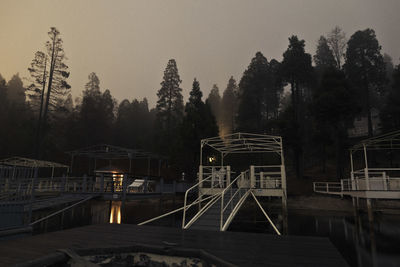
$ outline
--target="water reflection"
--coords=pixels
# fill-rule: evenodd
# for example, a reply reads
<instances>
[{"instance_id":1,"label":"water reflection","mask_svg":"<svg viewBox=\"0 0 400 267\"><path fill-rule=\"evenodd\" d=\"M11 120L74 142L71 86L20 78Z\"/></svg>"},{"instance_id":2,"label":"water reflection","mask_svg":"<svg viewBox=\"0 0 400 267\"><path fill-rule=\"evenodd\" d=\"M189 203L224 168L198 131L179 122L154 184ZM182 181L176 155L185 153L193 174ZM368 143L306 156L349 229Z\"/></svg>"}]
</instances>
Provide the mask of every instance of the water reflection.
<instances>
[{"instance_id":1,"label":"water reflection","mask_svg":"<svg viewBox=\"0 0 400 267\"><path fill-rule=\"evenodd\" d=\"M113 201L111 202L110 217L109 222L112 223L113 223L121 224L121 201Z\"/></svg>"},{"instance_id":2,"label":"water reflection","mask_svg":"<svg viewBox=\"0 0 400 267\"><path fill-rule=\"evenodd\" d=\"M282 210L271 206L266 208L275 224L281 232L293 235L328 237L351 266L371 266L376 267L385 266L400 266L400 215L385 215L376 211L372 216L355 208L353 214L343 213L300 211L289 210L288 214L282 214ZM122 205L121 201L90 201L82 206L78 206L59 215L46 222L37 225L36 233L70 228L90 224L107 223L122 223L135 224L182 206L182 199L164 199L160 200L145 200L129 201ZM228 231L255 232L275 234L271 226L257 207L249 204L246 208L238 212ZM182 213L178 213L154 222L150 225L181 227L182 219ZM33 218L38 219L45 216L54 211L35 212Z\"/></svg>"},{"instance_id":3,"label":"water reflection","mask_svg":"<svg viewBox=\"0 0 400 267\"><path fill-rule=\"evenodd\" d=\"M351 266L357 266L361 267L368 266L378 267L383 266L400 266L400 257L398 251L400 251L399 243L400 239L398 232L400 228L398 224L400 217L393 215L378 215L373 217L364 212L360 212L355 209L354 216L346 216L340 215L334 216L330 215L326 216L314 216L314 230L309 228L306 233L304 227L298 228L294 224L300 221L299 217L306 217L303 215L295 215L290 218L291 225L290 230L290 234L312 235L329 237L332 242Z\"/></svg>"}]
</instances>

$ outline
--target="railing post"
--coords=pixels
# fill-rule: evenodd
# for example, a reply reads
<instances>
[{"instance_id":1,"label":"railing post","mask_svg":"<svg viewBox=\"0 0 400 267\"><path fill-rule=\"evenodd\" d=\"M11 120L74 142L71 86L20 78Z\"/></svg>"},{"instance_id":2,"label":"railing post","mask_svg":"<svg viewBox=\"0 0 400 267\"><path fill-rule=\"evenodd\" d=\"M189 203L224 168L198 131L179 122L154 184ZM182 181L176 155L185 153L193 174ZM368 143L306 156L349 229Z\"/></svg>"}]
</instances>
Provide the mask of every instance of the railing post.
<instances>
[{"instance_id":1,"label":"railing post","mask_svg":"<svg viewBox=\"0 0 400 267\"><path fill-rule=\"evenodd\" d=\"M164 184L164 180L161 176L160 181L160 193L163 193Z\"/></svg>"},{"instance_id":2,"label":"railing post","mask_svg":"<svg viewBox=\"0 0 400 267\"><path fill-rule=\"evenodd\" d=\"M351 171L351 190L356 190L356 186L354 177L354 173L355 172Z\"/></svg>"},{"instance_id":3,"label":"railing post","mask_svg":"<svg viewBox=\"0 0 400 267\"><path fill-rule=\"evenodd\" d=\"M144 193L147 193L148 189L148 177L145 177L144 180Z\"/></svg>"},{"instance_id":4,"label":"railing post","mask_svg":"<svg viewBox=\"0 0 400 267\"><path fill-rule=\"evenodd\" d=\"M176 180L173 180L173 193L176 193Z\"/></svg>"},{"instance_id":5,"label":"railing post","mask_svg":"<svg viewBox=\"0 0 400 267\"><path fill-rule=\"evenodd\" d=\"M327 194L329 191L329 187L327 181L326 183L326 190Z\"/></svg>"},{"instance_id":6,"label":"railing post","mask_svg":"<svg viewBox=\"0 0 400 267\"><path fill-rule=\"evenodd\" d=\"M215 167L212 167L211 176L211 188L214 188L215 172Z\"/></svg>"},{"instance_id":7,"label":"railing post","mask_svg":"<svg viewBox=\"0 0 400 267\"><path fill-rule=\"evenodd\" d=\"M128 185L128 178L127 174L124 174L122 182L122 195L121 200L122 198L121 207L121 222L125 222L125 206L126 196Z\"/></svg>"},{"instance_id":8,"label":"railing post","mask_svg":"<svg viewBox=\"0 0 400 267\"><path fill-rule=\"evenodd\" d=\"M386 174L386 172L383 172L382 174L383 180L383 184L385 192L386 191L388 190L388 180Z\"/></svg>"},{"instance_id":9,"label":"railing post","mask_svg":"<svg viewBox=\"0 0 400 267\"><path fill-rule=\"evenodd\" d=\"M83 177L82 192L85 193L86 192L87 182L87 176L85 173Z\"/></svg>"},{"instance_id":10,"label":"railing post","mask_svg":"<svg viewBox=\"0 0 400 267\"><path fill-rule=\"evenodd\" d=\"M368 190L370 190L370 186L369 177L368 168L364 168L364 172L366 181L366 190L370 191Z\"/></svg>"},{"instance_id":11,"label":"railing post","mask_svg":"<svg viewBox=\"0 0 400 267\"><path fill-rule=\"evenodd\" d=\"M34 175L32 179L31 195L29 207L28 222L29 225L31 223L32 215L32 209L33 203L35 199L35 184L38 177L38 168L35 168Z\"/></svg>"},{"instance_id":12,"label":"railing post","mask_svg":"<svg viewBox=\"0 0 400 267\"><path fill-rule=\"evenodd\" d=\"M203 178L203 169L202 165L199 165L199 188L202 188L203 186L202 182Z\"/></svg>"},{"instance_id":13,"label":"railing post","mask_svg":"<svg viewBox=\"0 0 400 267\"><path fill-rule=\"evenodd\" d=\"M316 184L317 183L313 182L313 191L316 192Z\"/></svg>"},{"instance_id":14,"label":"railing post","mask_svg":"<svg viewBox=\"0 0 400 267\"><path fill-rule=\"evenodd\" d=\"M343 190L344 188L343 179L340 180L341 186L341 198L343 198Z\"/></svg>"},{"instance_id":15,"label":"railing post","mask_svg":"<svg viewBox=\"0 0 400 267\"><path fill-rule=\"evenodd\" d=\"M226 174L226 183L225 188L230 185L231 181L231 168L230 166L226 166L227 171Z\"/></svg>"},{"instance_id":16,"label":"railing post","mask_svg":"<svg viewBox=\"0 0 400 267\"><path fill-rule=\"evenodd\" d=\"M104 193L104 173L101 173L100 178L100 192L103 193Z\"/></svg>"},{"instance_id":17,"label":"railing post","mask_svg":"<svg viewBox=\"0 0 400 267\"><path fill-rule=\"evenodd\" d=\"M251 165L250 168L250 188L255 188L256 184L255 175L255 169L254 165Z\"/></svg>"},{"instance_id":18,"label":"railing post","mask_svg":"<svg viewBox=\"0 0 400 267\"><path fill-rule=\"evenodd\" d=\"M260 174L260 188L266 188L265 183L264 173L261 171Z\"/></svg>"}]
</instances>

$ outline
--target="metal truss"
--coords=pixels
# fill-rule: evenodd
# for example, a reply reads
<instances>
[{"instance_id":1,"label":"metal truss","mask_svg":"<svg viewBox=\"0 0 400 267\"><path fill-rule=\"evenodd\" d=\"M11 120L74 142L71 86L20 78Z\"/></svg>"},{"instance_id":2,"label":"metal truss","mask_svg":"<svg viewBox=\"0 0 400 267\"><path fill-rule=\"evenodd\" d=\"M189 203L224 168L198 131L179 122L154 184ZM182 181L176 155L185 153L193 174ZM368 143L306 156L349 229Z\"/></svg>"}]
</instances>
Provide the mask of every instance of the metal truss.
<instances>
[{"instance_id":1,"label":"metal truss","mask_svg":"<svg viewBox=\"0 0 400 267\"><path fill-rule=\"evenodd\" d=\"M98 159L162 159L163 157L143 150L137 149L132 149L116 146L105 144L96 145L87 147L72 151L66 152L72 156L80 156Z\"/></svg>"},{"instance_id":2,"label":"metal truss","mask_svg":"<svg viewBox=\"0 0 400 267\"><path fill-rule=\"evenodd\" d=\"M221 136L204 139L201 140L201 147L208 146L216 150L225 155L235 153L260 153L275 152L281 155L282 151L282 138L278 136L264 135L260 134L242 133L237 133Z\"/></svg>"},{"instance_id":3,"label":"metal truss","mask_svg":"<svg viewBox=\"0 0 400 267\"><path fill-rule=\"evenodd\" d=\"M11 157L13 158L9 158L1 160L0 161L0 166L24 167L37 168L69 168L69 166L58 163L47 161L33 159L20 157Z\"/></svg>"}]
</instances>

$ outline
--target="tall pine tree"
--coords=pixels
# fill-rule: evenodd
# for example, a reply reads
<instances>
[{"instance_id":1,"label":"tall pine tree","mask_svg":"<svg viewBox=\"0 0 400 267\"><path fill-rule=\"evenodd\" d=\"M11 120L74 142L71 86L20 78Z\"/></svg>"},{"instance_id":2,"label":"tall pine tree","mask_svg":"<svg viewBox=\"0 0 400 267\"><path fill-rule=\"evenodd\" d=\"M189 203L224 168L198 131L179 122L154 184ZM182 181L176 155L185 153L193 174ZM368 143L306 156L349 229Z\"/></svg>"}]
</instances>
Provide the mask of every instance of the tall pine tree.
<instances>
[{"instance_id":1,"label":"tall pine tree","mask_svg":"<svg viewBox=\"0 0 400 267\"><path fill-rule=\"evenodd\" d=\"M157 135L159 150L163 153L171 154L173 150L174 140L178 131L179 126L182 121L184 108L183 102L182 91L180 87L181 81L178 71L177 65L175 59L170 59L164 72L163 80L161 83L161 87L157 93L158 99L156 107L156 113Z\"/></svg>"}]
</instances>

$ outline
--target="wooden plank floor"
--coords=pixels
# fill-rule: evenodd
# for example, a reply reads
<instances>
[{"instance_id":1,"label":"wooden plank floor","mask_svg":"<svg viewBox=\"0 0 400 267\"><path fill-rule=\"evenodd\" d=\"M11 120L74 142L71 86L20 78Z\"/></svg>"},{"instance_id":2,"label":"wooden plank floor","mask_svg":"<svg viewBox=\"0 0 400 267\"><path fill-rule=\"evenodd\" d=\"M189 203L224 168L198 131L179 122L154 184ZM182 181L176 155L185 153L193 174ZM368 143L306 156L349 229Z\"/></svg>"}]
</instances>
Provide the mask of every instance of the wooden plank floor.
<instances>
[{"instance_id":1,"label":"wooden plank floor","mask_svg":"<svg viewBox=\"0 0 400 267\"><path fill-rule=\"evenodd\" d=\"M336 249L327 238L291 236L281 236L253 233L221 232L194 230L184 230L166 227L108 224L88 226L6 241L0 241L0 266L11 266L15 264L40 257L61 248L100 248L122 246L126 246L139 243L149 245L163 246L163 242L176 243L178 247L202 249L216 256L239 266L347 266L347 264Z\"/></svg>"}]
</instances>

